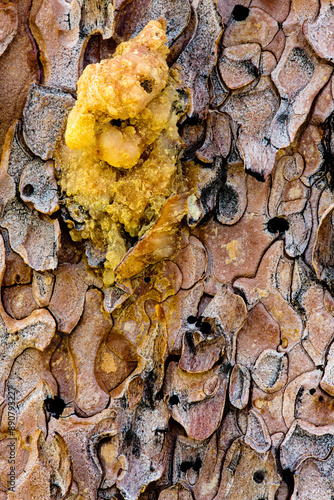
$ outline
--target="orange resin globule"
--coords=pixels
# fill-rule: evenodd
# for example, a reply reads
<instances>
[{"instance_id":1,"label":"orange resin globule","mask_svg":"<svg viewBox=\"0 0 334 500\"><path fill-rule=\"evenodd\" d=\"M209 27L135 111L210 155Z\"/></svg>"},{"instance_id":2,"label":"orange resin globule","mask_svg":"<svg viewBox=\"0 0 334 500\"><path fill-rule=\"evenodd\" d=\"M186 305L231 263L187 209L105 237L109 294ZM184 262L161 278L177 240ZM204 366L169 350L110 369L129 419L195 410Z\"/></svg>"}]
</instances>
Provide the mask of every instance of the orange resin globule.
<instances>
[{"instance_id":1,"label":"orange resin globule","mask_svg":"<svg viewBox=\"0 0 334 500\"><path fill-rule=\"evenodd\" d=\"M178 157L181 146L177 125L179 105L177 71L169 69L166 60L169 50L166 45L165 21L150 21L135 38L119 45L113 58L86 67L77 84L78 96L75 106L70 112L65 133L65 142L58 144L59 183L64 194L69 210L75 213L84 213L83 219L84 225L80 229L72 228L71 235L74 241L89 240L93 247L106 253L103 274L104 285L113 284L115 277L114 270L130 247L129 238L139 238L156 222L167 199L177 192L182 182Z\"/></svg>"}]
</instances>

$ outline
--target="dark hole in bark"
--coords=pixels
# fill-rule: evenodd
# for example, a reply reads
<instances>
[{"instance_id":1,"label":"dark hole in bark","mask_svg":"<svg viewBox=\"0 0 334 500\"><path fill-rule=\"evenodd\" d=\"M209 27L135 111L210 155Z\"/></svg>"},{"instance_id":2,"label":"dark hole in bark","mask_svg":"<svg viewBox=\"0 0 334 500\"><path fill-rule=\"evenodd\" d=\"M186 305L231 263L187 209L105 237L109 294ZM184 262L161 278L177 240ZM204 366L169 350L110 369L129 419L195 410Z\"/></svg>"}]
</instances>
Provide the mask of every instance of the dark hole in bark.
<instances>
[{"instance_id":1,"label":"dark hole in bark","mask_svg":"<svg viewBox=\"0 0 334 500\"><path fill-rule=\"evenodd\" d=\"M197 457L194 464L193 465L193 470L196 472L198 472L200 469L202 465L202 461L200 457Z\"/></svg>"},{"instance_id":2,"label":"dark hole in bark","mask_svg":"<svg viewBox=\"0 0 334 500\"><path fill-rule=\"evenodd\" d=\"M32 185L30 184L28 184L23 187L23 194L26 196L30 196L34 193L34 189Z\"/></svg>"},{"instance_id":3,"label":"dark hole in bark","mask_svg":"<svg viewBox=\"0 0 334 500\"><path fill-rule=\"evenodd\" d=\"M186 472L191 468L192 468L193 463L190 461L185 461L180 464L180 469L182 472Z\"/></svg>"},{"instance_id":4,"label":"dark hole in bark","mask_svg":"<svg viewBox=\"0 0 334 500\"><path fill-rule=\"evenodd\" d=\"M56 395L53 399L49 397L44 400L44 404L45 408L50 414L54 418L58 419L61 414L66 406L66 404L63 399L57 396Z\"/></svg>"},{"instance_id":5,"label":"dark hole in bark","mask_svg":"<svg viewBox=\"0 0 334 500\"><path fill-rule=\"evenodd\" d=\"M191 460L181 462L180 469L183 472L187 472L188 470L192 468L195 472L198 472L200 469L202 465L202 461L200 457L197 457L195 461Z\"/></svg>"},{"instance_id":6,"label":"dark hole in bark","mask_svg":"<svg viewBox=\"0 0 334 500\"><path fill-rule=\"evenodd\" d=\"M145 283L150 283L151 279L150 277L145 277L144 280Z\"/></svg>"},{"instance_id":7,"label":"dark hole in bark","mask_svg":"<svg viewBox=\"0 0 334 500\"><path fill-rule=\"evenodd\" d=\"M234 20L240 22L240 21L244 21L248 17L249 13L249 8L246 7L242 5L236 5L233 10L232 12L232 16Z\"/></svg>"},{"instance_id":8,"label":"dark hole in bark","mask_svg":"<svg viewBox=\"0 0 334 500\"><path fill-rule=\"evenodd\" d=\"M197 320L195 316L192 315L188 317L187 320L188 324L195 324Z\"/></svg>"},{"instance_id":9,"label":"dark hole in bark","mask_svg":"<svg viewBox=\"0 0 334 500\"><path fill-rule=\"evenodd\" d=\"M285 218L281 217L275 217L271 219L270 219L267 224L267 228L270 233L274 234L278 232L283 233L289 229L289 224L287 220Z\"/></svg>"},{"instance_id":10,"label":"dark hole in bark","mask_svg":"<svg viewBox=\"0 0 334 500\"><path fill-rule=\"evenodd\" d=\"M179 397L175 394L174 394L169 398L168 402L170 406L176 405L179 404L180 400L179 402Z\"/></svg>"},{"instance_id":11,"label":"dark hole in bark","mask_svg":"<svg viewBox=\"0 0 334 500\"><path fill-rule=\"evenodd\" d=\"M200 327L200 332L204 334L205 335L209 334L211 331L211 327L210 323L206 322L203 322Z\"/></svg>"},{"instance_id":12,"label":"dark hole in bark","mask_svg":"<svg viewBox=\"0 0 334 500\"><path fill-rule=\"evenodd\" d=\"M261 470L257 471L256 471L253 476L253 479L255 483L260 484L264 481L265 476L265 472Z\"/></svg>"},{"instance_id":13,"label":"dark hole in bark","mask_svg":"<svg viewBox=\"0 0 334 500\"><path fill-rule=\"evenodd\" d=\"M315 394L316 390L315 388L311 388L309 391L310 394L313 395Z\"/></svg>"}]
</instances>

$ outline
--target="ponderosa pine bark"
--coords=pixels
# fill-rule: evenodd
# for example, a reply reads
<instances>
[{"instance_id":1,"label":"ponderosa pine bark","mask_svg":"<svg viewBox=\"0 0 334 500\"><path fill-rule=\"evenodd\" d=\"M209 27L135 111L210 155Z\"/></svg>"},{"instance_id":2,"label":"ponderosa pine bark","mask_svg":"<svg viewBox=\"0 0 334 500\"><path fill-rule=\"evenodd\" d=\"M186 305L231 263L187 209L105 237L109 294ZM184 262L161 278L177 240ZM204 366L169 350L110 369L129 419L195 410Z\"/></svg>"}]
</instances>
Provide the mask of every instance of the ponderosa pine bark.
<instances>
[{"instance_id":1,"label":"ponderosa pine bark","mask_svg":"<svg viewBox=\"0 0 334 500\"><path fill-rule=\"evenodd\" d=\"M15 0L0 4L0 234L0 500L101 500L243 500L334 499L334 231L333 227L334 86L334 5L331 0L42 0Z\"/></svg>"}]
</instances>

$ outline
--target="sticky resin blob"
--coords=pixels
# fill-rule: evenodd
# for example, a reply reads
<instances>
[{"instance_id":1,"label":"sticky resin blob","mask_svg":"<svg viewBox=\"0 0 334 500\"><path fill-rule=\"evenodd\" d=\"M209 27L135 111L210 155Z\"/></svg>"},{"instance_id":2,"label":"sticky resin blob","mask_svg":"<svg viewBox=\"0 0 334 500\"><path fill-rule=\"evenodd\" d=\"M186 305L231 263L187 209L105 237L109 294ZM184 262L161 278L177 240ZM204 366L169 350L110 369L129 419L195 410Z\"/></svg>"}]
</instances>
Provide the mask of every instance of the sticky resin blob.
<instances>
[{"instance_id":1,"label":"sticky resin blob","mask_svg":"<svg viewBox=\"0 0 334 500\"><path fill-rule=\"evenodd\" d=\"M132 244L152 227L158 218L167 199L182 189L182 178L178 158L181 146L177 123L181 107L177 90L178 82L177 71L169 69L166 60L169 50L166 45L165 21L150 21L137 37L119 45L113 58L86 67L77 84L77 101L68 118L64 142L58 145L58 161L59 183L65 200L71 237L76 241L84 241L88 260L91 265L101 266L105 285L113 284L115 277L114 270Z\"/></svg>"}]
</instances>

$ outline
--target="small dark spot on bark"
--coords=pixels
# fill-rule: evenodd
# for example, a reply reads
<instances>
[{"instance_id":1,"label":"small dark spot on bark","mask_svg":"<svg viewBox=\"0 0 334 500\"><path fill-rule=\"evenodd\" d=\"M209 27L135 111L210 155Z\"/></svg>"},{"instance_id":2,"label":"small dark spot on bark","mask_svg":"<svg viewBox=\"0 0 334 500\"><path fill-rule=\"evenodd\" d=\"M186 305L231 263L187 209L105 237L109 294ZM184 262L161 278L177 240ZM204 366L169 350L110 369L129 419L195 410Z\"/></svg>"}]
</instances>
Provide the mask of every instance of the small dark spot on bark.
<instances>
[{"instance_id":1,"label":"small dark spot on bark","mask_svg":"<svg viewBox=\"0 0 334 500\"><path fill-rule=\"evenodd\" d=\"M34 187L30 184L28 184L23 187L23 194L26 196L32 196L32 195L34 192Z\"/></svg>"},{"instance_id":2,"label":"small dark spot on bark","mask_svg":"<svg viewBox=\"0 0 334 500\"><path fill-rule=\"evenodd\" d=\"M288 230L289 228L289 224L287 220L285 218L281 217L275 217L271 219L270 219L267 224L267 229L270 233L274 234L278 232L281 234Z\"/></svg>"},{"instance_id":3,"label":"small dark spot on bark","mask_svg":"<svg viewBox=\"0 0 334 500\"><path fill-rule=\"evenodd\" d=\"M198 472L200 469L202 465L202 461L200 457L197 457L193 465L193 470L196 472Z\"/></svg>"},{"instance_id":4,"label":"small dark spot on bark","mask_svg":"<svg viewBox=\"0 0 334 500\"><path fill-rule=\"evenodd\" d=\"M180 468L181 472L186 472L190 469L191 469L193 464L192 461L185 461L180 464Z\"/></svg>"},{"instance_id":5,"label":"small dark spot on bark","mask_svg":"<svg viewBox=\"0 0 334 500\"><path fill-rule=\"evenodd\" d=\"M175 394L174 394L169 398L168 403L171 406L179 404L180 401L178 396Z\"/></svg>"},{"instance_id":6,"label":"small dark spot on bark","mask_svg":"<svg viewBox=\"0 0 334 500\"><path fill-rule=\"evenodd\" d=\"M50 413L51 417L58 419L61 414L66 406L66 404L63 399L57 396L54 396L54 398L49 397L44 400L44 406L46 410Z\"/></svg>"},{"instance_id":7,"label":"small dark spot on bark","mask_svg":"<svg viewBox=\"0 0 334 500\"><path fill-rule=\"evenodd\" d=\"M248 16L250 11L249 8L239 4L235 6L232 12L232 18L236 21L238 22L246 20Z\"/></svg>"},{"instance_id":8,"label":"small dark spot on bark","mask_svg":"<svg viewBox=\"0 0 334 500\"><path fill-rule=\"evenodd\" d=\"M253 474L253 479L255 483L260 484L264 481L265 477L265 471L261 470L257 471Z\"/></svg>"},{"instance_id":9,"label":"small dark spot on bark","mask_svg":"<svg viewBox=\"0 0 334 500\"><path fill-rule=\"evenodd\" d=\"M204 334L204 335L208 335L211 331L211 327L210 323L206 322L203 322L200 327L200 332Z\"/></svg>"}]
</instances>

